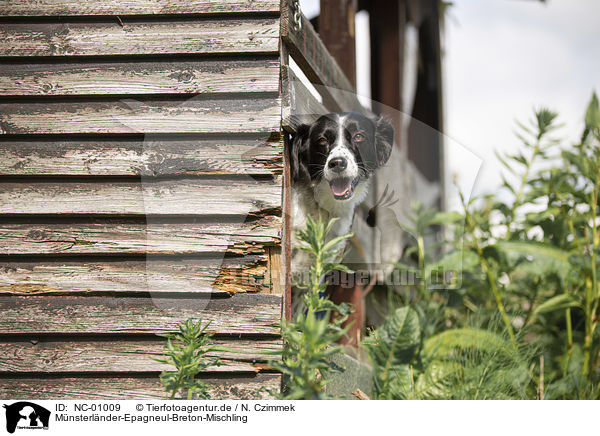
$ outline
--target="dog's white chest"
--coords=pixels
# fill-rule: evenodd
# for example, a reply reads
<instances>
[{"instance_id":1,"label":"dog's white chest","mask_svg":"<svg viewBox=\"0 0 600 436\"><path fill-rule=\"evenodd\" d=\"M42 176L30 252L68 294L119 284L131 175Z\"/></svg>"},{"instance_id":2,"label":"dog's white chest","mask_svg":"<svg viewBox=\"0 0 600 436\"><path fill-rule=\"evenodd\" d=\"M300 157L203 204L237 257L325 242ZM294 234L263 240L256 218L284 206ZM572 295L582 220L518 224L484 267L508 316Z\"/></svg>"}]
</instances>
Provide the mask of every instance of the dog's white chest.
<instances>
[{"instance_id":1,"label":"dog's white chest","mask_svg":"<svg viewBox=\"0 0 600 436\"><path fill-rule=\"evenodd\" d=\"M355 209L365 198L368 192L369 179L357 187L354 197L348 201L339 201L334 198L328 184L323 181L312 187L292 188L292 227L293 233L292 244L293 248L298 246L297 232L306 228L307 217L310 216L314 219L321 219L326 222L333 218L338 218L328 235L329 240L348 233L351 231ZM310 257L306 251L294 249L292 259L292 274L300 274L309 270L311 263Z\"/></svg>"}]
</instances>

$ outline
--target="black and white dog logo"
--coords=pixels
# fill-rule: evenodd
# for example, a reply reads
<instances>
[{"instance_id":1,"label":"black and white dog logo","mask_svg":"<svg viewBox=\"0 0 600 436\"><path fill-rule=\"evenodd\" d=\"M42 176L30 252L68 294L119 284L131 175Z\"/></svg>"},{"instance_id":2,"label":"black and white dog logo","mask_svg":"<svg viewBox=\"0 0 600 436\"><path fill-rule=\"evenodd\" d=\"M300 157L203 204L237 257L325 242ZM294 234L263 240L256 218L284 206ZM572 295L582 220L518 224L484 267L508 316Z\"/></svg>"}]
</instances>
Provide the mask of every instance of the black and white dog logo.
<instances>
[{"instance_id":1,"label":"black and white dog logo","mask_svg":"<svg viewBox=\"0 0 600 436\"><path fill-rule=\"evenodd\" d=\"M22 429L48 429L50 416L51 412L43 407L31 402L22 401L8 405L4 405L6 416L6 428L9 433L14 433L17 428Z\"/></svg>"}]
</instances>

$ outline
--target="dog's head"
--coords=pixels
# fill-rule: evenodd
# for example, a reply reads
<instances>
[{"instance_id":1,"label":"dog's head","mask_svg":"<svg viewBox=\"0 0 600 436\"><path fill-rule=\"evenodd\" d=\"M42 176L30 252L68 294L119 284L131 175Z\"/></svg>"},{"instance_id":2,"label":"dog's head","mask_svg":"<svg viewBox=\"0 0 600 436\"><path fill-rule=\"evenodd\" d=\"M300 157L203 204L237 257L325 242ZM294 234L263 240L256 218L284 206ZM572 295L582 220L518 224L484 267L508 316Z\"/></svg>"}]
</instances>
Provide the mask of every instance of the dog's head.
<instances>
[{"instance_id":1,"label":"dog's head","mask_svg":"<svg viewBox=\"0 0 600 436\"><path fill-rule=\"evenodd\" d=\"M386 163L392 150L394 130L390 122L381 117L371 118L358 113L333 113L322 116L311 125L303 124L299 126L292 142L290 159L292 179L294 182L309 183L313 186L321 185L327 183L335 200L342 202L353 198L355 189L362 183L366 182L374 171Z\"/></svg>"}]
</instances>

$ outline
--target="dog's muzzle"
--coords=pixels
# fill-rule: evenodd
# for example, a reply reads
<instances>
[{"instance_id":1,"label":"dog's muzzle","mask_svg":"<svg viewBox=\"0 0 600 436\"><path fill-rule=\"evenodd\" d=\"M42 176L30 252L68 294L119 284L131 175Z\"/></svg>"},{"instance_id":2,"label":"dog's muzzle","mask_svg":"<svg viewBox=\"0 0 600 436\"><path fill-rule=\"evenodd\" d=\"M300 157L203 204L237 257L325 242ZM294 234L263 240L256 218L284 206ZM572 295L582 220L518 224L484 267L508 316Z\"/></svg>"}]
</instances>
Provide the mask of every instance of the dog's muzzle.
<instances>
[{"instance_id":1,"label":"dog's muzzle","mask_svg":"<svg viewBox=\"0 0 600 436\"><path fill-rule=\"evenodd\" d=\"M345 200L349 199L353 196L355 187L360 182L360 176L353 179L343 177L334 179L329 182L334 198L338 200Z\"/></svg>"}]
</instances>

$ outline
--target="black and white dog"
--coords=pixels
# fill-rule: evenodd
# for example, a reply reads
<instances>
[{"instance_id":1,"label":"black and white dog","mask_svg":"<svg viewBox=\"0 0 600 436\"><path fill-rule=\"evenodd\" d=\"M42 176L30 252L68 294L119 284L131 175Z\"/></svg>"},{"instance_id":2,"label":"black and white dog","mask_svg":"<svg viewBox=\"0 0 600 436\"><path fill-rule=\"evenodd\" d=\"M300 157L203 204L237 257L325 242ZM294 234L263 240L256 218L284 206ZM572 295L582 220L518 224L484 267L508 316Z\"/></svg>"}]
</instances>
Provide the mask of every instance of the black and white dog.
<instances>
[{"instance_id":1,"label":"black and white dog","mask_svg":"<svg viewBox=\"0 0 600 436\"><path fill-rule=\"evenodd\" d=\"M356 207L365 200L374 171L386 163L392 151L394 130L390 122L381 117L368 117L358 113L332 113L322 116L310 125L304 124L299 126L290 147L290 156L292 187L292 225L295 235L297 230L305 228L306 216L319 217L326 221L332 218L339 218L328 237L332 238L350 232ZM299 252L294 254L292 261L292 270L298 272L307 270L307 259Z\"/></svg>"}]
</instances>

